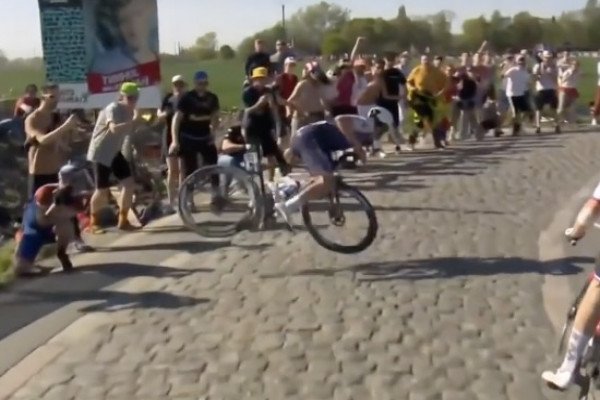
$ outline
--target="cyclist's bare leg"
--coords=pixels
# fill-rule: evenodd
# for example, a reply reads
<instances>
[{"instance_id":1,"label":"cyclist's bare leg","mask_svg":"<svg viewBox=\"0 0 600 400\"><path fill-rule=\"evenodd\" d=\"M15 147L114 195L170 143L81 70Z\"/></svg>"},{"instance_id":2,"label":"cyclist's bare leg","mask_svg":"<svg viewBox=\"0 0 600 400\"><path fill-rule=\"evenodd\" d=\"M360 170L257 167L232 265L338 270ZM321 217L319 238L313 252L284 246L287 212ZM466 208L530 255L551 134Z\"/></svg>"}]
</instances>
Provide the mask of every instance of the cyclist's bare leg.
<instances>
[{"instance_id":1,"label":"cyclist's bare leg","mask_svg":"<svg viewBox=\"0 0 600 400\"><path fill-rule=\"evenodd\" d=\"M576 371L582 358L589 341L593 336L597 325L600 320L600 281L597 278L593 279L580 303L574 322L573 328L569 337L566 352L562 363L556 371L546 371L542 373L542 378L551 385L559 389L566 389L574 380Z\"/></svg>"},{"instance_id":2,"label":"cyclist's bare leg","mask_svg":"<svg viewBox=\"0 0 600 400\"><path fill-rule=\"evenodd\" d=\"M291 227L290 219L290 215L300 210L300 209L307 201L312 200L320 199L328 195L333 189L335 181L335 178L333 174L323 174L325 175L315 176L310 179L308 185L297 194L286 201L285 202L276 204L276 208L280 214Z\"/></svg>"}]
</instances>

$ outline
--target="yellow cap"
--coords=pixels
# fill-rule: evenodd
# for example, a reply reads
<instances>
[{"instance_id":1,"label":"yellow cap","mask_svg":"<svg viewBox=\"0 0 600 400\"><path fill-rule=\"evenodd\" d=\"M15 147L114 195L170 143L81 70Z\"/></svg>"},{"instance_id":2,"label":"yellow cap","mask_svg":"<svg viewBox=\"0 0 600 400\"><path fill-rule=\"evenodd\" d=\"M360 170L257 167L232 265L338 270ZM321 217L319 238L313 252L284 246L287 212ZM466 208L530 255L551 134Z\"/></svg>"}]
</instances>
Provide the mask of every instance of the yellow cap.
<instances>
[{"instance_id":1,"label":"yellow cap","mask_svg":"<svg viewBox=\"0 0 600 400\"><path fill-rule=\"evenodd\" d=\"M258 67L254 69L253 68L251 77L252 79L257 78L264 78L268 77L268 72L267 68L263 67Z\"/></svg>"}]
</instances>

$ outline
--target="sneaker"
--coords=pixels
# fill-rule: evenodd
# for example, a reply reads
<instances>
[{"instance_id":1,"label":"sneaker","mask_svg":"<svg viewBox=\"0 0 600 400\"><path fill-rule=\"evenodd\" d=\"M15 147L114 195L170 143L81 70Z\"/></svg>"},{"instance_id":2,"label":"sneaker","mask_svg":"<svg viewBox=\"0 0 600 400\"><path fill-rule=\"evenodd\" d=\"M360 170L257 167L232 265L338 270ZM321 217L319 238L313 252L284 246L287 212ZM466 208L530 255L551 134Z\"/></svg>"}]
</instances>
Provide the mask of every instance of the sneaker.
<instances>
[{"instance_id":1,"label":"sneaker","mask_svg":"<svg viewBox=\"0 0 600 400\"><path fill-rule=\"evenodd\" d=\"M539 135L540 133L541 135L541 127L536 127L535 132L535 133Z\"/></svg>"},{"instance_id":2,"label":"sneaker","mask_svg":"<svg viewBox=\"0 0 600 400\"><path fill-rule=\"evenodd\" d=\"M123 220L118 223L117 228L122 231L134 231L140 229L139 227L134 226L127 220Z\"/></svg>"},{"instance_id":3,"label":"sneaker","mask_svg":"<svg viewBox=\"0 0 600 400\"><path fill-rule=\"evenodd\" d=\"M381 150L377 150L374 155L379 158L382 159L384 159L386 157L386 153Z\"/></svg>"},{"instance_id":4,"label":"sneaker","mask_svg":"<svg viewBox=\"0 0 600 400\"><path fill-rule=\"evenodd\" d=\"M95 250L92 246L86 243L81 239L77 239L73 244L75 250L81 253L92 252L96 251Z\"/></svg>"},{"instance_id":5,"label":"sneaker","mask_svg":"<svg viewBox=\"0 0 600 400\"><path fill-rule=\"evenodd\" d=\"M88 233L95 235L107 233L105 232L107 231L98 225L90 225L87 230Z\"/></svg>"},{"instance_id":6,"label":"sneaker","mask_svg":"<svg viewBox=\"0 0 600 400\"><path fill-rule=\"evenodd\" d=\"M494 131L494 136L496 137L500 137L504 135L504 134L503 130L499 129L499 130Z\"/></svg>"},{"instance_id":7,"label":"sneaker","mask_svg":"<svg viewBox=\"0 0 600 400\"><path fill-rule=\"evenodd\" d=\"M597 126L598 124L598 120L595 118L593 118L591 122L592 127L593 126Z\"/></svg>"},{"instance_id":8,"label":"sneaker","mask_svg":"<svg viewBox=\"0 0 600 400\"><path fill-rule=\"evenodd\" d=\"M281 217L287 225L290 231L292 231L293 227L291 211L286 207L284 202L280 202L273 205L275 210Z\"/></svg>"},{"instance_id":9,"label":"sneaker","mask_svg":"<svg viewBox=\"0 0 600 400\"><path fill-rule=\"evenodd\" d=\"M168 204L164 206L163 205L162 211L163 215L172 215L176 213L175 209L172 205Z\"/></svg>"},{"instance_id":10,"label":"sneaker","mask_svg":"<svg viewBox=\"0 0 600 400\"><path fill-rule=\"evenodd\" d=\"M556 127L555 125L555 132L556 134L560 134L561 132L561 128L558 124Z\"/></svg>"},{"instance_id":11,"label":"sneaker","mask_svg":"<svg viewBox=\"0 0 600 400\"><path fill-rule=\"evenodd\" d=\"M574 373L570 371L565 371L557 370L556 372L552 371L544 371L540 377L551 387L555 389L561 390L565 390L573 383L574 377Z\"/></svg>"},{"instance_id":12,"label":"sneaker","mask_svg":"<svg viewBox=\"0 0 600 400\"><path fill-rule=\"evenodd\" d=\"M398 145L395 146L395 151L396 155L399 155L401 152L401 147Z\"/></svg>"}]
</instances>

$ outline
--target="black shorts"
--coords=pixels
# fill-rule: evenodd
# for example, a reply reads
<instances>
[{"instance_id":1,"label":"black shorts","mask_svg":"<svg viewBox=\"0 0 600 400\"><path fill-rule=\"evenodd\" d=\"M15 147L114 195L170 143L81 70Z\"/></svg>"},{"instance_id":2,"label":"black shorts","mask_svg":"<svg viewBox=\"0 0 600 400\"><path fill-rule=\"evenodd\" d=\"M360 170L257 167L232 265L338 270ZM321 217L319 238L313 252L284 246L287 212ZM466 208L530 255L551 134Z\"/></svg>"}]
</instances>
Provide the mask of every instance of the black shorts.
<instances>
[{"instance_id":1,"label":"black shorts","mask_svg":"<svg viewBox=\"0 0 600 400\"><path fill-rule=\"evenodd\" d=\"M476 100L477 99L474 98L470 99L459 99L456 104L459 109L464 111L465 110L472 110L475 108L476 104Z\"/></svg>"},{"instance_id":2,"label":"black shorts","mask_svg":"<svg viewBox=\"0 0 600 400\"><path fill-rule=\"evenodd\" d=\"M247 142L254 145L259 146L262 150L262 155L266 157L275 156L280 152L277 142L273 136L268 132L260 131L256 130L248 129L246 133L247 137Z\"/></svg>"},{"instance_id":3,"label":"black shorts","mask_svg":"<svg viewBox=\"0 0 600 400\"><path fill-rule=\"evenodd\" d=\"M96 189L108 189L111 185L110 178L112 174L118 181L122 181L132 176L130 166L123 154L120 151L114 158L110 167L96 162L93 165Z\"/></svg>"},{"instance_id":4,"label":"black shorts","mask_svg":"<svg viewBox=\"0 0 600 400\"><path fill-rule=\"evenodd\" d=\"M399 111L398 101L392 100L386 100L383 99L379 100L377 105L385 109L391 113L393 118L394 124L394 128L398 128L400 124Z\"/></svg>"},{"instance_id":5,"label":"black shorts","mask_svg":"<svg viewBox=\"0 0 600 400\"><path fill-rule=\"evenodd\" d=\"M336 105L331 108L331 113L333 117L335 117L341 115L357 115L358 111L356 106L348 105Z\"/></svg>"},{"instance_id":6,"label":"black shorts","mask_svg":"<svg viewBox=\"0 0 600 400\"><path fill-rule=\"evenodd\" d=\"M28 178L28 199L32 199L36 191L41 187L48 184L56 184L59 180L58 173L54 174L30 174Z\"/></svg>"},{"instance_id":7,"label":"black shorts","mask_svg":"<svg viewBox=\"0 0 600 400\"><path fill-rule=\"evenodd\" d=\"M414 111L418 120L422 123L422 121L426 120L432 123L434 119L434 114L435 100L429 98L418 94L415 94L412 100L409 101L409 105Z\"/></svg>"},{"instance_id":8,"label":"black shorts","mask_svg":"<svg viewBox=\"0 0 600 400\"><path fill-rule=\"evenodd\" d=\"M524 96L520 96L510 97L510 102L513 108L516 113L527 113L531 112L530 104L528 95L522 95Z\"/></svg>"},{"instance_id":9,"label":"black shorts","mask_svg":"<svg viewBox=\"0 0 600 400\"><path fill-rule=\"evenodd\" d=\"M546 90L541 90L536 93L534 100L535 105L537 110L542 110L545 106L549 106L552 110L556 110L558 107L558 98L557 91L553 89L548 89Z\"/></svg>"},{"instance_id":10,"label":"black shorts","mask_svg":"<svg viewBox=\"0 0 600 400\"><path fill-rule=\"evenodd\" d=\"M182 162L183 172L187 177L199 168L198 160L198 156L201 155L203 165L213 165L217 164L218 158L218 151L211 137L204 138L207 140L195 140L183 137L180 140L179 152L178 155Z\"/></svg>"}]
</instances>

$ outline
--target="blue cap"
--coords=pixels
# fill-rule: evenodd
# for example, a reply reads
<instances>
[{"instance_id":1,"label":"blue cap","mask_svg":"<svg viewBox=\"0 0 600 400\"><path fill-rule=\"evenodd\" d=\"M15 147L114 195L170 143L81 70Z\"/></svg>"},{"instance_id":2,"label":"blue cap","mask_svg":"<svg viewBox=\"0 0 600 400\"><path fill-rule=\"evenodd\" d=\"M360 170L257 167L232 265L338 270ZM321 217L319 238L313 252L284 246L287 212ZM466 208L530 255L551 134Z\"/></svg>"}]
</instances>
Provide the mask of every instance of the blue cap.
<instances>
[{"instance_id":1,"label":"blue cap","mask_svg":"<svg viewBox=\"0 0 600 400\"><path fill-rule=\"evenodd\" d=\"M204 71L197 71L194 75L194 80L197 81L204 81L208 80L208 74Z\"/></svg>"}]
</instances>

